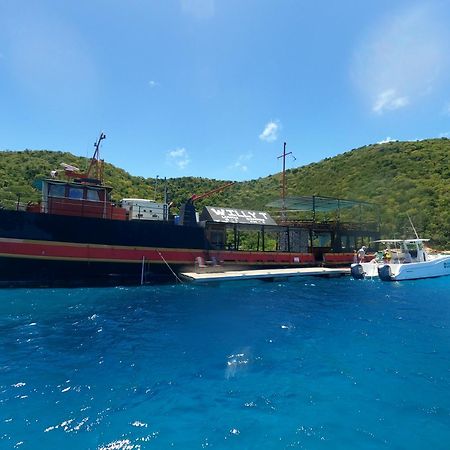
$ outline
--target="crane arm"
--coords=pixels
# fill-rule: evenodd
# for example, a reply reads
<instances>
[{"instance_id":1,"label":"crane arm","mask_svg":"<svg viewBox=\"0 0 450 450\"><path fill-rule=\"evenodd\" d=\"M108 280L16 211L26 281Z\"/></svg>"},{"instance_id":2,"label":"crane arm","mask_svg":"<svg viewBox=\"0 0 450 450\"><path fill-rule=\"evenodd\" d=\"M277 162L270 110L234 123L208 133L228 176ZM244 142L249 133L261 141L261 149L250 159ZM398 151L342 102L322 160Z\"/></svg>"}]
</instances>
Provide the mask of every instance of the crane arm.
<instances>
[{"instance_id":1,"label":"crane arm","mask_svg":"<svg viewBox=\"0 0 450 450\"><path fill-rule=\"evenodd\" d=\"M235 184L235 182L231 182L226 184L207 192L202 194L197 195L197 194L192 195L189 200L192 202L202 199L220 191L221 191L234 184Z\"/></svg>"}]
</instances>

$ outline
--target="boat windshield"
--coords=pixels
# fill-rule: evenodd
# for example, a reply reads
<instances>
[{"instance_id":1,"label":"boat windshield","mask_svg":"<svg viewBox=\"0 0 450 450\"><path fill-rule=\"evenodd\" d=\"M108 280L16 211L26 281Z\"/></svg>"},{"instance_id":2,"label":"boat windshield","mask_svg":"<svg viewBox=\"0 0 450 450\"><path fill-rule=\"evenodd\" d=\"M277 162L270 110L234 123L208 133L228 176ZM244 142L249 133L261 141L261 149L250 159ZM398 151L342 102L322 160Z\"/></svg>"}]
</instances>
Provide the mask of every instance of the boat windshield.
<instances>
[{"instance_id":1,"label":"boat windshield","mask_svg":"<svg viewBox=\"0 0 450 450\"><path fill-rule=\"evenodd\" d=\"M423 243L421 242L408 242L410 243L406 243L405 247L409 250L415 250L419 249L419 250L423 249Z\"/></svg>"}]
</instances>

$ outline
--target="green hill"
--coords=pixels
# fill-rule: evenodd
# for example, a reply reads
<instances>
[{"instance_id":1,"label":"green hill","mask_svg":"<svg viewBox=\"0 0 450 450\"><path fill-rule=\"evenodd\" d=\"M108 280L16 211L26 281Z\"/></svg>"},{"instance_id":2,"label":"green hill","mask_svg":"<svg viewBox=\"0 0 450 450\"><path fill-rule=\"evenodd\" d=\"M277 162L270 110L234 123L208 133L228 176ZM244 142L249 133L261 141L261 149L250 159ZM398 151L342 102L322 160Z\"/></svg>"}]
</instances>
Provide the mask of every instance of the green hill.
<instances>
[{"instance_id":1,"label":"green hill","mask_svg":"<svg viewBox=\"0 0 450 450\"><path fill-rule=\"evenodd\" d=\"M23 151L0 151L0 200L5 207L17 201L18 194L21 202L36 201L40 199L40 192L33 185L36 180L49 177L51 170L62 170L60 164L64 163L76 166L83 170L88 168L90 160L86 158L75 156L71 153L45 150L25 150ZM146 198L155 198L162 200L164 193L164 180L158 179L133 176L122 169L116 167L108 163L104 163L104 183L113 187L113 199L117 201L125 197ZM181 177L183 178L168 179L168 189L171 199L176 203L184 201L193 194L209 191L226 183L225 181L221 181L192 177Z\"/></svg>"},{"instance_id":2,"label":"green hill","mask_svg":"<svg viewBox=\"0 0 450 450\"><path fill-rule=\"evenodd\" d=\"M447 186L450 176L450 140L444 138L410 142L394 142L365 146L319 162L287 171L287 195L320 195L359 200L377 203L380 207L383 234L390 237L405 234L412 236L407 214L409 214L421 236L433 238L433 244L439 247L450 248L450 193ZM0 199L6 208L20 193L22 201L38 200L41 193L31 186L36 179L47 177L52 169L57 169L62 162L84 168L89 164L86 158L77 157L69 153L25 150L21 152L0 151ZM255 180L237 183L223 191L198 202L198 208L205 204L255 209L265 209L266 203L280 196L280 173ZM114 187L114 200L128 197L155 198L155 179L132 176L123 170L105 163L105 182ZM167 179L170 198L177 205L195 193L202 193L223 185L226 181L192 177ZM163 194L163 180L158 180L156 186L156 197L161 201Z\"/></svg>"}]
</instances>

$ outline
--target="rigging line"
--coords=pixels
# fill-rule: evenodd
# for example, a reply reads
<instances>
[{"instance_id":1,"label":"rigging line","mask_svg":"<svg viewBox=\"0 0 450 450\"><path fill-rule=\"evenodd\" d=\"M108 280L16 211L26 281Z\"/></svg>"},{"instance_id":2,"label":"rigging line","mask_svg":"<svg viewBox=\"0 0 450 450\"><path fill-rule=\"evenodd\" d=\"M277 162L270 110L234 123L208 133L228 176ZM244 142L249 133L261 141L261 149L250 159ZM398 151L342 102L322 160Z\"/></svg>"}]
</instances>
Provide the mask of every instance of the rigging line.
<instances>
[{"instance_id":1,"label":"rigging line","mask_svg":"<svg viewBox=\"0 0 450 450\"><path fill-rule=\"evenodd\" d=\"M410 217L408 213L407 212L407 216L412 227L417 239L419 239L419 236Z\"/></svg>"},{"instance_id":2,"label":"rigging line","mask_svg":"<svg viewBox=\"0 0 450 450\"><path fill-rule=\"evenodd\" d=\"M176 279L176 280L182 284L183 284L182 280L178 277L171 267L167 262L161 253L157 248L156 250L157 252L163 261L167 266L170 270Z\"/></svg>"}]
</instances>

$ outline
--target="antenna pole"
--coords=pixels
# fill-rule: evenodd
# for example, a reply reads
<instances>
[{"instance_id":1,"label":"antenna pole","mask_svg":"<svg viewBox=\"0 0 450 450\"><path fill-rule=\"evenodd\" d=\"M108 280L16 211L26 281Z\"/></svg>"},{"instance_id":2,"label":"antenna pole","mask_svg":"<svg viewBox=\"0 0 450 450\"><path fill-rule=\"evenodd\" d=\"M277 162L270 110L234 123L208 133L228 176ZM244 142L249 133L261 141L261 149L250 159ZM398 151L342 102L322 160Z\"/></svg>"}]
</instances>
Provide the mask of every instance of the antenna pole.
<instances>
[{"instance_id":1,"label":"antenna pole","mask_svg":"<svg viewBox=\"0 0 450 450\"><path fill-rule=\"evenodd\" d=\"M154 201L156 202L157 186L159 175L156 175L155 181L154 192Z\"/></svg>"},{"instance_id":2,"label":"antenna pole","mask_svg":"<svg viewBox=\"0 0 450 450\"><path fill-rule=\"evenodd\" d=\"M167 179L168 178L164 177L164 203L167 204L168 202L168 192Z\"/></svg>"},{"instance_id":3,"label":"antenna pole","mask_svg":"<svg viewBox=\"0 0 450 450\"><path fill-rule=\"evenodd\" d=\"M281 187L282 207L281 218L283 222L286 220L286 175L285 166L286 156L287 156L293 153L291 152L286 153L286 142L284 142L283 150L283 154L277 157L277 159L283 158L282 180Z\"/></svg>"}]
</instances>

